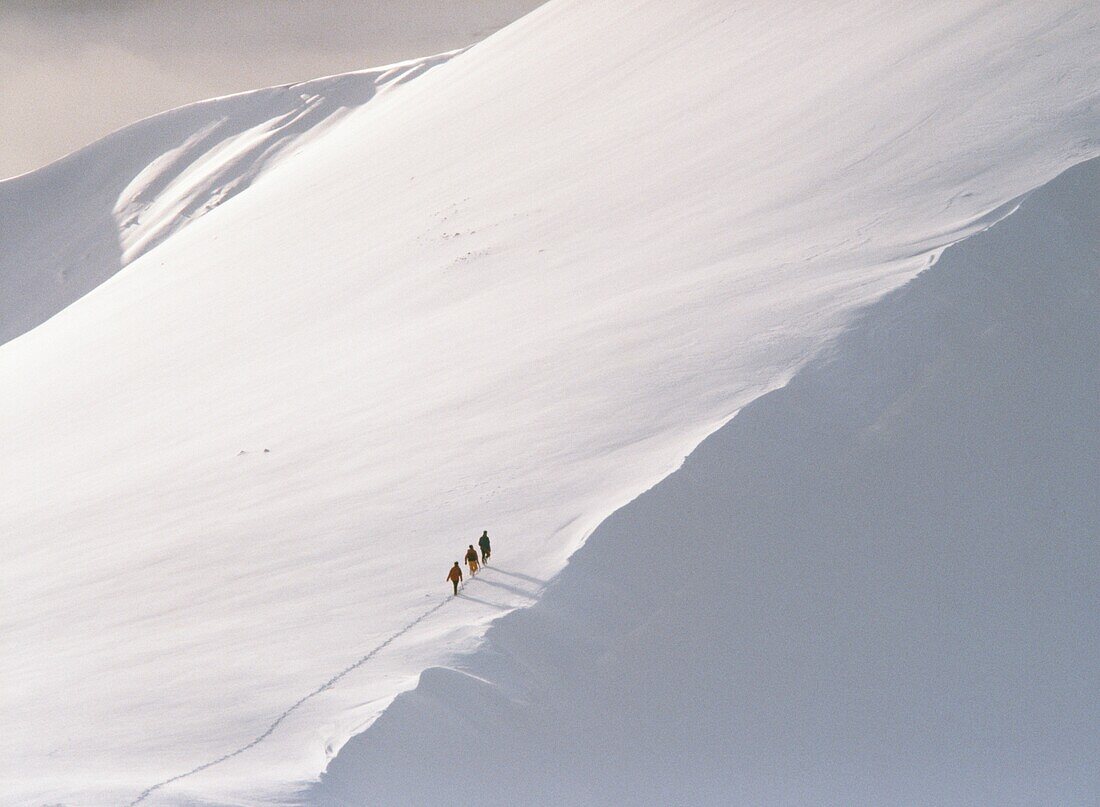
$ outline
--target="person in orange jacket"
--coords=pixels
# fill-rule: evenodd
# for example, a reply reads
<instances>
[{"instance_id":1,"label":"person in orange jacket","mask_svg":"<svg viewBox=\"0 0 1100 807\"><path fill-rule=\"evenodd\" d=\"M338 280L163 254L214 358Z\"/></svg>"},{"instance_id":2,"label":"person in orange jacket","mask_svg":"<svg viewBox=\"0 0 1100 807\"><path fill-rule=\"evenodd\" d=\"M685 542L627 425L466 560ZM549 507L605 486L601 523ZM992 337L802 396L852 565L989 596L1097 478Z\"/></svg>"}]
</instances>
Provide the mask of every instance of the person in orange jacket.
<instances>
[{"instance_id":1,"label":"person in orange jacket","mask_svg":"<svg viewBox=\"0 0 1100 807\"><path fill-rule=\"evenodd\" d=\"M464 578L458 561L455 561L453 566L449 572L446 579L453 583L454 593L457 597L459 583Z\"/></svg>"},{"instance_id":2,"label":"person in orange jacket","mask_svg":"<svg viewBox=\"0 0 1100 807\"><path fill-rule=\"evenodd\" d=\"M478 558L478 554L473 545L469 545L468 551L465 556L465 560L470 570L471 576L476 575L479 567Z\"/></svg>"}]
</instances>

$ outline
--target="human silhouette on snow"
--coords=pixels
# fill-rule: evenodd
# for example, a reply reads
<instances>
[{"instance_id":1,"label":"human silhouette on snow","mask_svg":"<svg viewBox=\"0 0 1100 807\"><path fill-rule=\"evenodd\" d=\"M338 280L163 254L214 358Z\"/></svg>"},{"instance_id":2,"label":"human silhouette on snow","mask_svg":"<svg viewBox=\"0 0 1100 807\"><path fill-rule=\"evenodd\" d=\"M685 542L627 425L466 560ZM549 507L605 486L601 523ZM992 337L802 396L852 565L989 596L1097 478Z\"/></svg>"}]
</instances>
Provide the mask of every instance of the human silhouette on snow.
<instances>
[{"instance_id":1,"label":"human silhouette on snow","mask_svg":"<svg viewBox=\"0 0 1100 807\"><path fill-rule=\"evenodd\" d=\"M483 535L479 539L478 543L482 554L482 564L485 565L490 557L491 551L490 540L487 534L487 531L483 531Z\"/></svg>"},{"instance_id":2,"label":"human silhouette on snow","mask_svg":"<svg viewBox=\"0 0 1100 807\"><path fill-rule=\"evenodd\" d=\"M468 550L465 556L465 560L470 570L471 576L476 575L479 567L478 558L478 554L473 545L469 545Z\"/></svg>"},{"instance_id":3,"label":"human silhouette on snow","mask_svg":"<svg viewBox=\"0 0 1100 807\"><path fill-rule=\"evenodd\" d=\"M452 582L454 590L454 595L457 596L459 583L464 578L458 561L455 561L453 567L450 569L446 579Z\"/></svg>"}]
</instances>

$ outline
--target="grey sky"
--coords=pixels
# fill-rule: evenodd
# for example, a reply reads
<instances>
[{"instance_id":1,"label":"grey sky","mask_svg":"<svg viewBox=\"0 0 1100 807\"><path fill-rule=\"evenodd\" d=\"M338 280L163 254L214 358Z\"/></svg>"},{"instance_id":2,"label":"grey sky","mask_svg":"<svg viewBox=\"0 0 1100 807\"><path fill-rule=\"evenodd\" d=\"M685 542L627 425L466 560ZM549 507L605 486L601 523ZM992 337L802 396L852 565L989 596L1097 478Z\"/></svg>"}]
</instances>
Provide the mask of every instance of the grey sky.
<instances>
[{"instance_id":1,"label":"grey sky","mask_svg":"<svg viewBox=\"0 0 1100 807\"><path fill-rule=\"evenodd\" d=\"M373 66L459 47L475 42L541 4L542 0L63 0L0 0L0 179L36 168L134 120L198 99Z\"/></svg>"}]
</instances>

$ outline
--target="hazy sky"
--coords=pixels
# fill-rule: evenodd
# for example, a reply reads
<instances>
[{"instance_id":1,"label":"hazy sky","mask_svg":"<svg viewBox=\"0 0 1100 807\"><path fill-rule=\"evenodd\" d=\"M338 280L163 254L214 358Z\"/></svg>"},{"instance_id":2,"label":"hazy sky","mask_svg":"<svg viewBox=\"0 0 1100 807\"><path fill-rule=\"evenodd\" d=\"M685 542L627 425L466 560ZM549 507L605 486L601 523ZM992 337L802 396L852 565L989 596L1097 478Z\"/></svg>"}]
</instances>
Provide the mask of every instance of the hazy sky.
<instances>
[{"instance_id":1,"label":"hazy sky","mask_svg":"<svg viewBox=\"0 0 1100 807\"><path fill-rule=\"evenodd\" d=\"M541 4L545 0L0 0L0 179L36 168L135 120L194 100L378 65L471 44Z\"/></svg>"}]
</instances>

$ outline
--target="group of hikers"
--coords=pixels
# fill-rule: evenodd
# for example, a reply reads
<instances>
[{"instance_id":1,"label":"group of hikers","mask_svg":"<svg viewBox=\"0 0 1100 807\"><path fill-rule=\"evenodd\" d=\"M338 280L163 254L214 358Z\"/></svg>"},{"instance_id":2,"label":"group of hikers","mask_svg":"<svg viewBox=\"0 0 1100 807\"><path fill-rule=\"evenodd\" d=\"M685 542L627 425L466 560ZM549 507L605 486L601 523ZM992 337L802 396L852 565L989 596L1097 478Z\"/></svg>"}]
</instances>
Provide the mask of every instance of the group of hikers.
<instances>
[{"instance_id":1,"label":"group of hikers","mask_svg":"<svg viewBox=\"0 0 1100 807\"><path fill-rule=\"evenodd\" d=\"M481 552L481 557L479 562L478 553L472 544L469 547L464 559L469 569L471 577L476 575L480 565L486 565L491 553L491 544L486 530L477 542ZM463 580L463 574L459 561L455 561L446 578L453 584L454 594L458 594L459 583Z\"/></svg>"}]
</instances>

